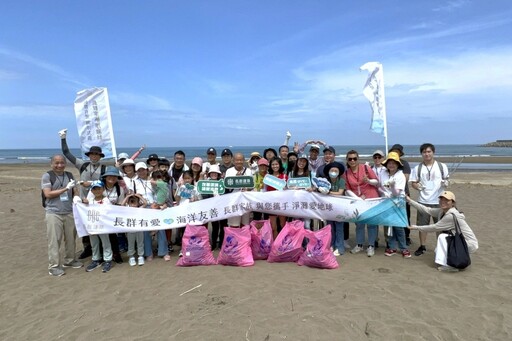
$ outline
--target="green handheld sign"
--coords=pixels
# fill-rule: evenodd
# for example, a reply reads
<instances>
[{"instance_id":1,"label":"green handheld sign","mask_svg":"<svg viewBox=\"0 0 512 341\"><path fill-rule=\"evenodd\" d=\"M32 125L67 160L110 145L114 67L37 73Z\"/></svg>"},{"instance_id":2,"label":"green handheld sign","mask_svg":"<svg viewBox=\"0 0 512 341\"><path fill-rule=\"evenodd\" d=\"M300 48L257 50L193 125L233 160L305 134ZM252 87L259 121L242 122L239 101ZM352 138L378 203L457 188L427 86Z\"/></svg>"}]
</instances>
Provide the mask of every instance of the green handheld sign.
<instances>
[{"instance_id":1,"label":"green handheld sign","mask_svg":"<svg viewBox=\"0 0 512 341\"><path fill-rule=\"evenodd\" d=\"M254 188L254 178L251 176L229 176L231 177L226 177L224 180L224 184L226 188L232 189L247 188Z\"/></svg>"},{"instance_id":2,"label":"green handheld sign","mask_svg":"<svg viewBox=\"0 0 512 341\"><path fill-rule=\"evenodd\" d=\"M222 180L199 180L197 184L197 189L200 194L224 194L225 192L225 188L224 181Z\"/></svg>"}]
</instances>

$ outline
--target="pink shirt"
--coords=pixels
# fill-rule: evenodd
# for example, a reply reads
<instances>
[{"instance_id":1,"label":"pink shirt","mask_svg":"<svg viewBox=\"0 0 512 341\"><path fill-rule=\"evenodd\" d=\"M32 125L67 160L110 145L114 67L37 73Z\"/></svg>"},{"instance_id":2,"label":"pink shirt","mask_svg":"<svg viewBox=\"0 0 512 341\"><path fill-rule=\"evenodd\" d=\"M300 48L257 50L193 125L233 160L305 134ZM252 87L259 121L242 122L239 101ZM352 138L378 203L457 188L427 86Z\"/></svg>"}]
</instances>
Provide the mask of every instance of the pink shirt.
<instances>
[{"instance_id":1,"label":"pink shirt","mask_svg":"<svg viewBox=\"0 0 512 341\"><path fill-rule=\"evenodd\" d=\"M360 197L364 196L366 198L378 198L379 196L378 192L376 187L363 181L365 176L371 179L378 179L378 178L372 169L368 166L361 164L358 167L357 172L353 172L349 167L343 175L346 182L346 189L351 191Z\"/></svg>"}]
</instances>

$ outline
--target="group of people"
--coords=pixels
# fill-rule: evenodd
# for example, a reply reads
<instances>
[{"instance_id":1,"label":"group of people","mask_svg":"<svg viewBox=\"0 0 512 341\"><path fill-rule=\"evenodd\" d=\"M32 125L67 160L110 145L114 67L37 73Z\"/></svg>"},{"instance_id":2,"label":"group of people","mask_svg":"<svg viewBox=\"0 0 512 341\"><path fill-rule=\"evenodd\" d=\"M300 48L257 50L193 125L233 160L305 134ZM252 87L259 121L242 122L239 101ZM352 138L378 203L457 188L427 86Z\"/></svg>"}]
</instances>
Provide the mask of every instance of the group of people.
<instances>
[{"instance_id":1,"label":"group of people","mask_svg":"<svg viewBox=\"0 0 512 341\"><path fill-rule=\"evenodd\" d=\"M472 252L478 248L478 243L464 216L455 208L455 195L445 190L449 183L447 166L434 159L435 147L428 143L421 145L422 162L412 170L407 161L403 159L403 146L394 144L387 155L378 149L373 154L373 165L362 163L356 150L347 151L345 162L335 161L336 152L334 148L322 141L309 140L301 144L295 143L292 150L285 144L278 149L266 148L263 153L253 152L247 160L242 153L234 153L228 148L222 149L219 161L214 147L206 149L206 160L198 156L193 157L189 168L184 151L175 151L172 161L151 153L145 161L135 162L145 146L132 155L121 153L115 166L108 166L100 161L104 156L100 147L94 146L86 153L90 161L84 161L72 155L66 141L66 131L60 131L62 154L51 158L51 170L43 175L41 184L45 201L50 276L62 276L66 267L80 268L84 264L75 257L76 230L72 214L72 202L93 205L120 205L140 208L161 209L178 205L183 205L219 194L202 194L196 189L199 180L215 180L235 176L252 176L255 187L226 190L231 191L274 191L279 189L266 184L264 178L269 174L281 180L292 178L308 178L328 183L328 187L314 186L300 189L335 196L351 196L358 200L403 196L407 201L407 214L410 219L410 205L417 209L417 222L408 228L385 226L386 257L398 254L410 259L410 229L420 230L420 245L414 254L420 256L426 252L426 240L428 231L448 231L454 228L450 215L458 219ZM85 259L92 256L92 261L85 267L88 272L100 267L104 273L110 271L114 263L123 263L122 253L127 252L129 266L143 265L157 256L169 261L176 245L180 246L184 227L180 229L93 235L82 239L84 249L78 258ZM211 223L211 250L222 246L224 226L237 227L248 225L251 220L269 219L275 237L289 218L277 215L269 215L258 212L248 212L243 215ZM356 223L356 245L349 251L354 254L365 251L369 258L374 256L378 242L378 226ZM342 256L349 247L349 222L326 221L332 226L331 250L335 256ZM436 262L440 265L439 270L455 270L446 264L446 241L440 235L436 252ZM80 181L76 182L71 173L65 171L67 160L80 171ZM321 227L323 222L303 218L305 228L314 229ZM409 186L420 192L418 202L409 198ZM65 258L61 262L58 251L63 238L65 242ZM309 152L305 155L305 149L309 144ZM324 157L320 157L321 145Z\"/></svg>"}]
</instances>

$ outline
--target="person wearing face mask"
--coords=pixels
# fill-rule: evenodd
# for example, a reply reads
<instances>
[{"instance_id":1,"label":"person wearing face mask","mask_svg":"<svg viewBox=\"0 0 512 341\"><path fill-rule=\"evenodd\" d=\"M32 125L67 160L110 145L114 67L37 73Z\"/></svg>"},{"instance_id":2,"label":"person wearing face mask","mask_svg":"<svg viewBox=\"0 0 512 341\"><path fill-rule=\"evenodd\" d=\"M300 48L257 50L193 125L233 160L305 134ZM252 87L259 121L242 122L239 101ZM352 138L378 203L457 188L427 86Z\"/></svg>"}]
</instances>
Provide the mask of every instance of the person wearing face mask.
<instances>
[{"instance_id":1,"label":"person wearing face mask","mask_svg":"<svg viewBox=\"0 0 512 341\"><path fill-rule=\"evenodd\" d=\"M257 174L258 172L258 162L261 158L261 156L259 152L252 152L251 155L250 160L249 158L248 164L251 170L253 175Z\"/></svg>"},{"instance_id":2,"label":"person wearing face mask","mask_svg":"<svg viewBox=\"0 0 512 341\"><path fill-rule=\"evenodd\" d=\"M329 181L331 185L331 188L328 194L334 196L340 196L344 195L345 191L345 180L343 179L343 175L345 171L344 165L338 162L334 161L325 166L323 171L325 176ZM343 255L345 251L344 238L344 222L332 221L327 221L327 224L331 224L331 248L335 256L339 256Z\"/></svg>"}]
</instances>

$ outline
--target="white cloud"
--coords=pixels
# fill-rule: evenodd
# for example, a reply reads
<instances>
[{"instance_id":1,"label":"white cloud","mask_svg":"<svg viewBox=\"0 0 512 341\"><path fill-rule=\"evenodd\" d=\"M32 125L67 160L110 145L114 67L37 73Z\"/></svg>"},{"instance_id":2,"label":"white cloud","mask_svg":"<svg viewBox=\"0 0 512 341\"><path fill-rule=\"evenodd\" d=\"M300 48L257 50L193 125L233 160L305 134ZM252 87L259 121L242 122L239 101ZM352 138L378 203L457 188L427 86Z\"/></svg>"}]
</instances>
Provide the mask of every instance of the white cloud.
<instances>
[{"instance_id":1,"label":"white cloud","mask_svg":"<svg viewBox=\"0 0 512 341\"><path fill-rule=\"evenodd\" d=\"M38 58L33 57L29 55L6 48L0 46L0 54L8 58L23 62L31 65L51 73L57 76L63 80L82 87L88 87L84 82L80 80L74 75L68 72L61 67Z\"/></svg>"},{"instance_id":2,"label":"white cloud","mask_svg":"<svg viewBox=\"0 0 512 341\"><path fill-rule=\"evenodd\" d=\"M170 101L155 95L139 93L128 92L114 91L109 91L109 97L112 104L116 104L125 107L132 107L138 109L161 110L175 110Z\"/></svg>"},{"instance_id":3,"label":"white cloud","mask_svg":"<svg viewBox=\"0 0 512 341\"><path fill-rule=\"evenodd\" d=\"M51 119L64 117L65 116L74 115L73 105L51 105L36 104L32 105L0 105L0 116L16 117L16 119L22 120L26 118L51 118Z\"/></svg>"},{"instance_id":4,"label":"white cloud","mask_svg":"<svg viewBox=\"0 0 512 341\"><path fill-rule=\"evenodd\" d=\"M450 12L460 8L469 4L471 2L467 0L451 0L453 1L449 1L445 4L444 5L433 8L432 11L437 12Z\"/></svg>"},{"instance_id":5,"label":"white cloud","mask_svg":"<svg viewBox=\"0 0 512 341\"><path fill-rule=\"evenodd\" d=\"M0 81L9 81L23 78L23 75L19 73L13 71L7 70L1 70L0 68Z\"/></svg>"}]
</instances>

